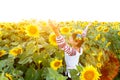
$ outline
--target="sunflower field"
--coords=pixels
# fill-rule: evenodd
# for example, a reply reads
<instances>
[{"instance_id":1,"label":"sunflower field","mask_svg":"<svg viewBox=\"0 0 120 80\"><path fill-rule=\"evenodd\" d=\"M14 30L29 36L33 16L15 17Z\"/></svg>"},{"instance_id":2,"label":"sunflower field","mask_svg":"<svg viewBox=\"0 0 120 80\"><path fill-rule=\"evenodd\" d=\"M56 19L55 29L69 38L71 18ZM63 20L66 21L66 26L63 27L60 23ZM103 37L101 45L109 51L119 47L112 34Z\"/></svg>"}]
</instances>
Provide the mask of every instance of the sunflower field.
<instances>
[{"instance_id":1,"label":"sunflower field","mask_svg":"<svg viewBox=\"0 0 120 80\"><path fill-rule=\"evenodd\" d=\"M58 48L57 44L56 43L56 37L49 25L48 21L31 19L29 20L22 20L18 22L0 22L0 80L67 80L68 76L65 76L66 67L64 57L64 52ZM79 61L82 65L77 66L77 70L72 70L70 71L72 80L120 80L120 22L105 22L93 21L91 26L89 27L87 37L85 38L85 42L83 45L83 53L80 57ZM86 21L64 21L59 22L53 21L56 25L59 25L59 29L61 34L66 37L65 38L67 42L68 41L68 37L74 32L81 34L84 29L88 24L90 22ZM80 74L80 76L77 75L78 71Z\"/></svg>"}]
</instances>

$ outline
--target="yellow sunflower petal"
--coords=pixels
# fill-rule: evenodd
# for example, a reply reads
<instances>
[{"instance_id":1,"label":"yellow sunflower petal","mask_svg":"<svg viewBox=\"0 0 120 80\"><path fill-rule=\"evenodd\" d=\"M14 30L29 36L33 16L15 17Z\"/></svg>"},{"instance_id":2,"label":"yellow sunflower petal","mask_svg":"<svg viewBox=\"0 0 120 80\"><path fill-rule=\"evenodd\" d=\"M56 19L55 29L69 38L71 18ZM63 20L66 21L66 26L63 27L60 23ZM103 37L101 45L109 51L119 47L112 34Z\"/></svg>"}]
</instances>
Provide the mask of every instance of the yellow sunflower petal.
<instances>
[{"instance_id":1,"label":"yellow sunflower petal","mask_svg":"<svg viewBox=\"0 0 120 80\"><path fill-rule=\"evenodd\" d=\"M108 42L106 45L106 47L110 46L111 42Z\"/></svg>"},{"instance_id":2,"label":"yellow sunflower petal","mask_svg":"<svg viewBox=\"0 0 120 80\"><path fill-rule=\"evenodd\" d=\"M104 36L101 40L103 41L101 42L106 42L104 41L106 40Z\"/></svg>"},{"instance_id":3,"label":"yellow sunflower petal","mask_svg":"<svg viewBox=\"0 0 120 80\"><path fill-rule=\"evenodd\" d=\"M120 35L120 30L118 33L119 37Z\"/></svg>"},{"instance_id":4,"label":"yellow sunflower petal","mask_svg":"<svg viewBox=\"0 0 120 80\"><path fill-rule=\"evenodd\" d=\"M13 76L7 73L5 75L9 80L13 80L12 77Z\"/></svg>"},{"instance_id":5,"label":"yellow sunflower petal","mask_svg":"<svg viewBox=\"0 0 120 80\"><path fill-rule=\"evenodd\" d=\"M7 52L5 50L0 50L0 57L1 57Z\"/></svg>"}]
</instances>

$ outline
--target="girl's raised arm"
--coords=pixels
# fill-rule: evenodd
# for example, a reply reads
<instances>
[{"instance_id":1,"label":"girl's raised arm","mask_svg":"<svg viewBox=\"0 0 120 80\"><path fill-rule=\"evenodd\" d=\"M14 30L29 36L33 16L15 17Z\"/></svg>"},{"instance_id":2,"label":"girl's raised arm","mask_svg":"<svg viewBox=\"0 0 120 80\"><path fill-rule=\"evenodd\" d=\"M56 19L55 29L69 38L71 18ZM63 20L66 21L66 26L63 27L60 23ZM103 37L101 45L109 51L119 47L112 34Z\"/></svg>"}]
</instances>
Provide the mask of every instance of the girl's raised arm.
<instances>
[{"instance_id":1,"label":"girl's raised arm","mask_svg":"<svg viewBox=\"0 0 120 80\"><path fill-rule=\"evenodd\" d=\"M50 19L48 22L50 26L56 35L56 36L60 36L60 33L58 29L58 26L54 26L56 25L54 24L53 23Z\"/></svg>"},{"instance_id":2,"label":"girl's raised arm","mask_svg":"<svg viewBox=\"0 0 120 80\"><path fill-rule=\"evenodd\" d=\"M88 28L92 23L91 21L86 27L83 32L82 35L82 37L86 37L88 29Z\"/></svg>"}]
</instances>

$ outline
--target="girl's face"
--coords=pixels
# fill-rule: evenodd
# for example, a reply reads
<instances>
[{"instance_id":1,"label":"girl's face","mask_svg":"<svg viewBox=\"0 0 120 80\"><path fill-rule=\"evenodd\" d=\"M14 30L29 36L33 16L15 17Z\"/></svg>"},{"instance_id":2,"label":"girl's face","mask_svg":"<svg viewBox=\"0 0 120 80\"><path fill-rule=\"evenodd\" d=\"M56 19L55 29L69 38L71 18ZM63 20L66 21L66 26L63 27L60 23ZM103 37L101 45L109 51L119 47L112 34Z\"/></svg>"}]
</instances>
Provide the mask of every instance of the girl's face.
<instances>
[{"instance_id":1,"label":"girl's face","mask_svg":"<svg viewBox=\"0 0 120 80\"><path fill-rule=\"evenodd\" d=\"M74 37L70 37L68 41L69 44L73 47L78 47L78 43L80 48L81 44L82 46L83 40L76 40L72 38Z\"/></svg>"},{"instance_id":2,"label":"girl's face","mask_svg":"<svg viewBox=\"0 0 120 80\"><path fill-rule=\"evenodd\" d=\"M70 37L68 42L69 42L70 45L75 46L77 46L75 45L79 42L77 42L71 37Z\"/></svg>"}]
</instances>

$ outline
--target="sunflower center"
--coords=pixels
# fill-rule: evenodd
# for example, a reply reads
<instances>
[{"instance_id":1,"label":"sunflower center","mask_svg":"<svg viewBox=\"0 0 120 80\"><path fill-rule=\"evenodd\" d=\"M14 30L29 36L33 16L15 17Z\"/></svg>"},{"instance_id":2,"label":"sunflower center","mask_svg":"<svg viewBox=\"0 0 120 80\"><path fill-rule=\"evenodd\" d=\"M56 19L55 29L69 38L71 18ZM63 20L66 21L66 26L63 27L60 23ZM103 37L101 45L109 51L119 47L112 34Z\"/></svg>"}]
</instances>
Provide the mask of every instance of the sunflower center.
<instances>
[{"instance_id":1,"label":"sunflower center","mask_svg":"<svg viewBox=\"0 0 120 80\"><path fill-rule=\"evenodd\" d=\"M54 65L56 67L58 67L60 64L60 62L55 62Z\"/></svg>"},{"instance_id":2,"label":"sunflower center","mask_svg":"<svg viewBox=\"0 0 120 80\"><path fill-rule=\"evenodd\" d=\"M56 42L56 37L55 34L52 38L53 41Z\"/></svg>"},{"instance_id":3,"label":"sunflower center","mask_svg":"<svg viewBox=\"0 0 120 80\"><path fill-rule=\"evenodd\" d=\"M4 55L6 53L4 51L0 51L0 57Z\"/></svg>"},{"instance_id":4,"label":"sunflower center","mask_svg":"<svg viewBox=\"0 0 120 80\"><path fill-rule=\"evenodd\" d=\"M94 72L92 71L86 71L84 75L85 80L93 80L94 78Z\"/></svg>"},{"instance_id":5,"label":"sunflower center","mask_svg":"<svg viewBox=\"0 0 120 80\"><path fill-rule=\"evenodd\" d=\"M19 49L15 51L18 53L18 54L22 52L22 51L23 50Z\"/></svg>"},{"instance_id":6,"label":"sunflower center","mask_svg":"<svg viewBox=\"0 0 120 80\"><path fill-rule=\"evenodd\" d=\"M33 27L34 28L30 28L30 30L29 30L31 34L35 34L37 30L37 29Z\"/></svg>"},{"instance_id":7,"label":"sunflower center","mask_svg":"<svg viewBox=\"0 0 120 80\"><path fill-rule=\"evenodd\" d=\"M64 28L63 31L65 32L69 32L69 29L68 28Z\"/></svg>"},{"instance_id":8,"label":"sunflower center","mask_svg":"<svg viewBox=\"0 0 120 80\"><path fill-rule=\"evenodd\" d=\"M99 31L102 30L102 27L99 27L98 29Z\"/></svg>"},{"instance_id":9,"label":"sunflower center","mask_svg":"<svg viewBox=\"0 0 120 80\"><path fill-rule=\"evenodd\" d=\"M103 30L105 31L103 32L108 32L110 30L107 28Z\"/></svg>"},{"instance_id":10,"label":"sunflower center","mask_svg":"<svg viewBox=\"0 0 120 80\"><path fill-rule=\"evenodd\" d=\"M4 52L0 52L0 55L4 54L2 53Z\"/></svg>"},{"instance_id":11,"label":"sunflower center","mask_svg":"<svg viewBox=\"0 0 120 80\"><path fill-rule=\"evenodd\" d=\"M13 51L15 55L16 54L20 54L21 53L21 49L17 49Z\"/></svg>"}]
</instances>

